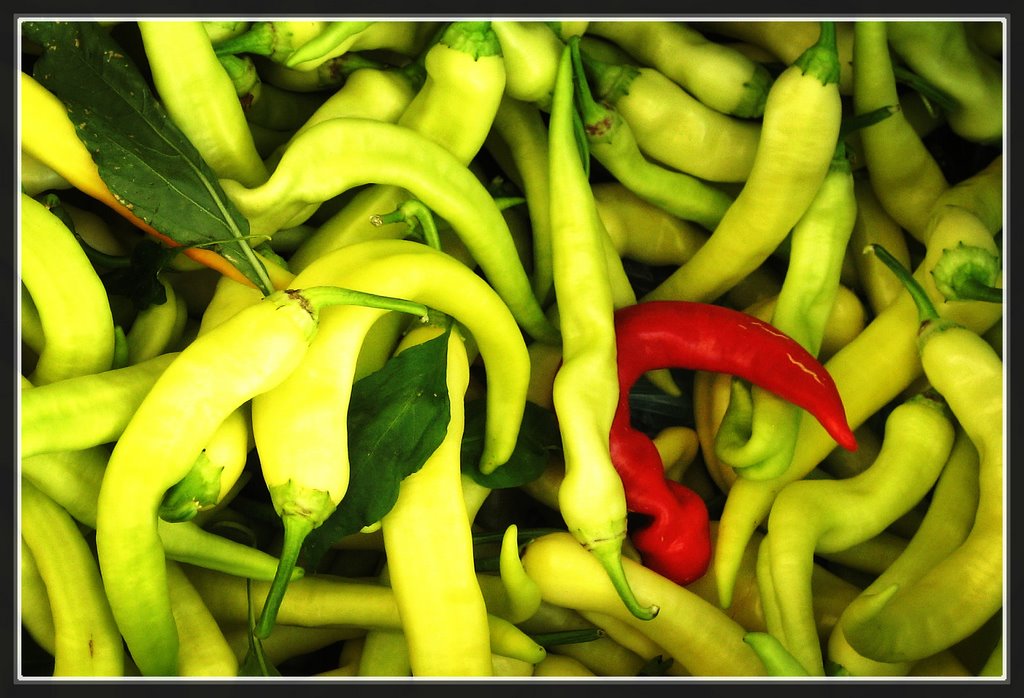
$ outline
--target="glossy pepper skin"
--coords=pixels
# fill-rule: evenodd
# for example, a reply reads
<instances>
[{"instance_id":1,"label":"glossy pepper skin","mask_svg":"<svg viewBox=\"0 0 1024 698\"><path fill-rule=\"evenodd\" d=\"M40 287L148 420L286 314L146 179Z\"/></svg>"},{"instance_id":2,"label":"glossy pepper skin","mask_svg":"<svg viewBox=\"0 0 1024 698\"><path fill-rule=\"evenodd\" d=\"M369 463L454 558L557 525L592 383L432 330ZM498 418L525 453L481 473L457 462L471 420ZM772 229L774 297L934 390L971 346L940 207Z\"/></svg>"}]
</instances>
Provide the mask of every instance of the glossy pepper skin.
<instances>
[{"instance_id":1,"label":"glossy pepper skin","mask_svg":"<svg viewBox=\"0 0 1024 698\"><path fill-rule=\"evenodd\" d=\"M856 450L856 440L845 418L843 404L832 379L822 365L797 342L768 324L747 314L721 306L687 301L648 301L621 308L615 312L617 363L620 395L610 434L611 457L624 485L628 511L648 516L652 520L633 532L630 537L647 567L684 586L705 573L712 553L707 508L701 497L681 484L666 479L657 449L650 437L632 427L628 394L639 377L650 370L675 367L720 372L741 377L811 412L840 445L849 450Z\"/></svg>"},{"instance_id":2,"label":"glossy pepper skin","mask_svg":"<svg viewBox=\"0 0 1024 698\"><path fill-rule=\"evenodd\" d=\"M628 510L651 518L630 532L630 539L641 554L643 565L679 584L686 585L703 576L710 562L711 550L709 515L705 503L694 491L665 477L661 458L652 439L632 426L628 394L640 374L633 371L633 362L629 347L623 347L620 340L618 354L620 397L610 433L610 450L613 463L623 482Z\"/></svg>"},{"instance_id":3,"label":"glossy pepper skin","mask_svg":"<svg viewBox=\"0 0 1024 698\"><path fill-rule=\"evenodd\" d=\"M856 451L856 439L847 421L843 403L833 380L822 364L796 341L770 324L741 311L713 304L687 301L647 301L616 310L615 325L620 358L620 384L627 382L631 385L641 375L652 369L674 367L725 373L742 378L791 402L809 412L838 444L849 451Z\"/></svg>"}]
</instances>

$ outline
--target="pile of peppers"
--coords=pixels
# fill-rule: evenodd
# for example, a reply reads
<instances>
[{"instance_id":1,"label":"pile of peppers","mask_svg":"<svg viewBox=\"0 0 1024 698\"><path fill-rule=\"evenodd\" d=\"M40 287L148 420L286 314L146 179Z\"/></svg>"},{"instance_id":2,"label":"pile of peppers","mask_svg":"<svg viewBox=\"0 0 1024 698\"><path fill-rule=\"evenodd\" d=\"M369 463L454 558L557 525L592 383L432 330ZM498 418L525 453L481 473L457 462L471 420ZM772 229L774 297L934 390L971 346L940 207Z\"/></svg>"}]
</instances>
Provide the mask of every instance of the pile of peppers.
<instances>
[{"instance_id":1,"label":"pile of peppers","mask_svg":"<svg viewBox=\"0 0 1024 698\"><path fill-rule=\"evenodd\" d=\"M1007 16L930 19L388 19L22 18L19 23L18 359L18 682L90 677L118 683L155 678L476 679L666 682L792 679L995 683L1009 679L1004 394L1004 175Z\"/></svg>"}]
</instances>

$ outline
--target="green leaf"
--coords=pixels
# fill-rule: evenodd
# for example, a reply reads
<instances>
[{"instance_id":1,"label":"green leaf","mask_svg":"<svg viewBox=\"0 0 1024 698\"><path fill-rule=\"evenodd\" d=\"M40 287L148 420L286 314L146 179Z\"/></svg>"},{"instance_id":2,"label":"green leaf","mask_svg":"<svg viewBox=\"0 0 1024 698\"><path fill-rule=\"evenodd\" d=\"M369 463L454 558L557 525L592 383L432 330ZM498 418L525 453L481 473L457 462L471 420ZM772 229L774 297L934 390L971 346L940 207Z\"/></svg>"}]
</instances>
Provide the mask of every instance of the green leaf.
<instances>
[{"instance_id":1,"label":"green leaf","mask_svg":"<svg viewBox=\"0 0 1024 698\"><path fill-rule=\"evenodd\" d=\"M480 471L479 464L483 452L484 432L486 421L486 410L485 397L468 402L466 412L466 423L461 452L461 470L479 484L490 489L498 489L516 487L534 480L541 475L548 463L550 452L561 449L561 438L554 412L527 400L522 423L513 452L508 461L487 476Z\"/></svg>"},{"instance_id":2,"label":"green leaf","mask_svg":"<svg viewBox=\"0 0 1024 698\"><path fill-rule=\"evenodd\" d=\"M307 536L303 550L304 567L314 569L328 548L338 540L378 521L391 510L398 496L401 480L419 470L444 439L450 418L450 407L447 388L447 352L449 329L440 336L409 348L391 359L379 370L359 380L353 385L348 414L350 473L349 487L334 513L319 527Z\"/></svg>"},{"instance_id":3,"label":"green leaf","mask_svg":"<svg viewBox=\"0 0 1024 698\"><path fill-rule=\"evenodd\" d=\"M219 253L267 295L274 289L263 264L247 242L249 224L223 191L216 175L158 102L141 72L107 31L95 22L27 22L22 25L25 35L45 48L33 67L33 77L65 103L80 138L91 154L107 187L141 219L182 246L207 248Z\"/></svg>"},{"instance_id":4,"label":"green leaf","mask_svg":"<svg viewBox=\"0 0 1024 698\"><path fill-rule=\"evenodd\" d=\"M130 299L136 311L141 311L152 305L158 305L166 302L166 291L158 275L179 252L154 240L140 239L133 247L130 256L130 263L126 266L115 268L101 275L101 279L109 294L125 296Z\"/></svg>"}]
</instances>

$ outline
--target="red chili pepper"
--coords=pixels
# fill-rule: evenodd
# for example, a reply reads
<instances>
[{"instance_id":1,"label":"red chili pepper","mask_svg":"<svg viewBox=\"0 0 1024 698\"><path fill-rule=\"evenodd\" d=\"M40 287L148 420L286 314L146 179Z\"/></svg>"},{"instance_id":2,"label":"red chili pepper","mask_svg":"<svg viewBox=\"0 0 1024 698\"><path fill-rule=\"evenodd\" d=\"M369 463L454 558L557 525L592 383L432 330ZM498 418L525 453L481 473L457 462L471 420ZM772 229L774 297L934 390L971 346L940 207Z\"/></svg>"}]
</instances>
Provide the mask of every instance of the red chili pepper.
<instances>
[{"instance_id":1,"label":"red chili pepper","mask_svg":"<svg viewBox=\"0 0 1024 698\"><path fill-rule=\"evenodd\" d=\"M618 373L620 396L610 435L611 458L623 482L628 510L651 518L630 534L647 567L680 584L688 584L704 574L712 556L707 506L695 492L665 477L661 459L653 442L647 435L632 427L628 394L639 377L650 370L673 367L726 373L741 377L809 411L844 449L856 450L856 441L846 419L844 408L834 381L818 360L788 335L748 314L717 305L684 301L647 301L617 310L615 316Z\"/></svg>"},{"instance_id":2,"label":"red chili pepper","mask_svg":"<svg viewBox=\"0 0 1024 698\"><path fill-rule=\"evenodd\" d=\"M702 576L710 563L711 551L709 517L705 502L692 490L665 477L661 458L653 442L647 435L631 426L627 390L621 394L611 431L610 445L611 459L623 481L627 510L651 518L630 530L631 542L641 554L644 566L681 585L689 584Z\"/></svg>"},{"instance_id":3,"label":"red chili pepper","mask_svg":"<svg viewBox=\"0 0 1024 698\"><path fill-rule=\"evenodd\" d=\"M770 324L743 312L712 304L684 301L649 301L625 307L616 312L615 321L619 362L620 392L623 385L632 386L641 375L653 369L674 367L730 374L744 379L804 409L813 415L838 444L851 452L857 449L856 439L847 421L842 400L831 376L822 364L796 341Z\"/></svg>"}]
</instances>

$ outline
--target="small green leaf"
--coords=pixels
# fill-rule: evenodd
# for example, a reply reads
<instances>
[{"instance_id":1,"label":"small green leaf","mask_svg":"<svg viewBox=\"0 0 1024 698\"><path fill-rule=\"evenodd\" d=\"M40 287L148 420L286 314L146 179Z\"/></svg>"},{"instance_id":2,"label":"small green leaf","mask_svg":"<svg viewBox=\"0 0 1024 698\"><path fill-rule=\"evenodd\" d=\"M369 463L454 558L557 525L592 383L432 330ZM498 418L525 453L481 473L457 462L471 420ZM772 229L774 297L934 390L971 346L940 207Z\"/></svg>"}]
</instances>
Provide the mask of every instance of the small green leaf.
<instances>
[{"instance_id":1,"label":"small green leaf","mask_svg":"<svg viewBox=\"0 0 1024 698\"><path fill-rule=\"evenodd\" d=\"M336 510L322 525L307 536L304 546L304 567L314 569L330 545L340 539L378 521L390 511L397 499L401 480L419 470L444 439L450 418L450 407L447 388L447 351L449 330L440 336L405 350L391 359L379 370L359 380L353 385L348 414L350 473L349 488Z\"/></svg>"},{"instance_id":2,"label":"small green leaf","mask_svg":"<svg viewBox=\"0 0 1024 698\"><path fill-rule=\"evenodd\" d=\"M556 418L553 412L527 400L522 423L513 452L508 461L487 476L480 471L479 464L483 452L484 432L486 421L486 405L484 397L468 402L466 410L466 423L461 452L462 471L479 484L490 489L498 489L516 487L536 479L547 466L551 452L561 448L561 440Z\"/></svg>"},{"instance_id":3,"label":"small green leaf","mask_svg":"<svg viewBox=\"0 0 1024 698\"><path fill-rule=\"evenodd\" d=\"M25 35L45 48L33 67L33 76L65 104L79 137L89 151L110 191L142 220L182 246L207 248L219 253L266 294L274 290L266 270L248 243L249 225L221 188L218 178L186 136L175 125L152 92L142 73L107 31L95 22L25 22L22 26Z\"/></svg>"}]
</instances>

